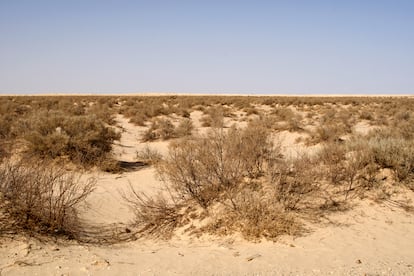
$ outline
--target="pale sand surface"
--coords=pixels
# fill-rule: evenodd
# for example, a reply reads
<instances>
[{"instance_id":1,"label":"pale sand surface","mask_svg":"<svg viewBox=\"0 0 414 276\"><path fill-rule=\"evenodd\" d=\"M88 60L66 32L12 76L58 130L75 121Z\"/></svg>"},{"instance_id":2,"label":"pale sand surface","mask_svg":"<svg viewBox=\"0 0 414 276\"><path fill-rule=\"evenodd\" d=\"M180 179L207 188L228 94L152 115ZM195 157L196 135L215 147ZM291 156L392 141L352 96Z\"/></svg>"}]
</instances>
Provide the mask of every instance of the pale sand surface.
<instances>
[{"instance_id":1,"label":"pale sand surface","mask_svg":"<svg viewBox=\"0 0 414 276\"><path fill-rule=\"evenodd\" d=\"M139 240L112 245L102 245L80 244L73 242L68 244L44 243L32 238L18 237L0 242L0 275L254 275L414 275L414 215L388 204L379 205L366 201L350 211L332 215L330 223L309 225L309 232L298 238L283 237L276 243L264 241L260 243L248 242L237 236L219 238L206 236L199 239L186 236L176 236L170 241ZM157 179L154 168L149 167L121 174L95 173L98 178L98 188L89 199L82 218L93 224L126 226L133 218L131 211L122 201L121 192L127 192L130 185L139 190L153 195L161 190L162 183ZM121 140L114 150L118 160L134 162L136 150L144 146L139 142L141 133L145 128L136 127L120 116L116 118L124 129ZM303 146L295 143L296 135L282 132L283 148L287 153L299 151ZM166 155L168 142L147 143ZM201 114L192 112L192 117L198 118Z\"/></svg>"},{"instance_id":2,"label":"pale sand surface","mask_svg":"<svg viewBox=\"0 0 414 276\"><path fill-rule=\"evenodd\" d=\"M157 241L137 241L110 246L68 245L43 244L34 240L20 239L4 243L0 247L0 269L4 275L178 275L306 275L412 275L414 271L414 238L413 216L405 214L388 206L371 206L367 205L358 207L351 212L335 217L336 224L313 229L312 233L296 239L282 238L280 242L251 243L237 239L226 238L191 241L186 238L175 238L169 242Z\"/></svg>"}]
</instances>

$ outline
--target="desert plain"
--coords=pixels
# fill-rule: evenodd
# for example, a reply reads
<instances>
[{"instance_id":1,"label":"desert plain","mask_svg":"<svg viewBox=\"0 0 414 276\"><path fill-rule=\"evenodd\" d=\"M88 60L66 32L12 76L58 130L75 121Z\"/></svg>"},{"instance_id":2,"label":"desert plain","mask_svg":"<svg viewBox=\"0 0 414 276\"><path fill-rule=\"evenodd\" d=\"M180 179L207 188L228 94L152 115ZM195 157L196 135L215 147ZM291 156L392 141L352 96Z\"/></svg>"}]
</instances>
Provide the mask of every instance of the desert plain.
<instances>
[{"instance_id":1,"label":"desert plain","mask_svg":"<svg viewBox=\"0 0 414 276\"><path fill-rule=\"evenodd\" d=\"M329 97L168 95L152 96L113 95L109 96L10 96L0 96L0 275L413 275L414 268L414 98L409 96Z\"/></svg>"}]
</instances>

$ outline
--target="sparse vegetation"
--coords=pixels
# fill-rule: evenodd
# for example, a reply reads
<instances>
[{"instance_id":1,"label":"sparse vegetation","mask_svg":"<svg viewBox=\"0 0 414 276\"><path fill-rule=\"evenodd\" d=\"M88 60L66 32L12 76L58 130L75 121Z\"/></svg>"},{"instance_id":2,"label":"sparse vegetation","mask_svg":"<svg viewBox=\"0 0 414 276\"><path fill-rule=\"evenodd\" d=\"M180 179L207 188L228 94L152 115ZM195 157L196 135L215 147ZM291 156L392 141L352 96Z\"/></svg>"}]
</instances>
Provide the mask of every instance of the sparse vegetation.
<instances>
[{"instance_id":1,"label":"sparse vegetation","mask_svg":"<svg viewBox=\"0 0 414 276\"><path fill-rule=\"evenodd\" d=\"M383 168L393 169L398 180L406 179L411 172L409 155L411 147L409 142L403 138L387 142L400 146L398 150L380 146L383 142L375 141L375 135L371 133L372 138L360 137L348 138L352 133L352 124L358 119L342 106L337 113L335 105L327 105L313 131L309 131L311 144L322 143L322 151L313 157L303 154L298 157L287 160L270 139L272 131L287 129L291 131L303 131L303 121L316 116L304 117L281 105L267 114L261 115L265 120L251 121L245 129L225 128L223 123L224 113L219 109L208 109L207 114L202 120L203 126L213 127L207 134L176 141L171 146L169 156L157 165L158 172L166 184L166 188L175 196L170 207L180 214L180 227L195 219L203 220L205 213L212 214L212 220L198 230L220 234L240 231L246 238L253 239L267 238L274 239L281 234L298 234L302 228L298 213L317 214L322 210L341 210L340 206L353 198L362 196L373 189L379 191L385 187L376 177ZM188 214L184 211L191 206L195 201L205 211ZM277 121L286 122L285 127L280 127ZM380 156L386 156L394 161L382 160ZM393 157L388 151L394 151L398 157ZM370 110L366 110L367 114L375 114ZM151 203L148 198L142 202Z\"/></svg>"},{"instance_id":2,"label":"sparse vegetation","mask_svg":"<svg viewBox=\"0 0 414 276\"><path fill-rule=\"evenodd\" d=\"M162 160L162 156L157 150L146 145L142 150L137 151L137 152L136 156L139 161L150 164L155 164Z\"/></svg>"},{"instance_id":3,"label":"sparse vegetation","mask_svg":"<svg viewBox=\"0 0 414 276\"><path fill-rule=\"evenodd\" d=\"M414 103L413 98L340 97L272 97L196 96L86 97L0 97L0 145L2 210L6 210L18 227L44 233L64 233L75 236L79 225L75 205L80 204L93 190L92 182L83 183L72 173L63 169L73 168L73 164L87 170L97 165L103 171L120 172L119 161L114 159L112 152L113 142L120 139L115 114L119 113L144 129L139 143L145 142L146 146L136 153L137 164L155 167L158 175L164 184L164 192L154 197L133 190L125 198L136 215L135 225L140 233L160 237L171 237L176 229L182 228L187 232L197 234L203 233L224 234L239 232L247 239L259 240L263 238L274 240L283 234L298 235L304 228L306 218L317 219L323 212L343 209L350 201L372 196L376 201L389 199L394 196L389 187L407 187L413 190L414 170L413 117ZM284 156L283 141L276 139L281 131L301 136L294 140L303 151L292 157ZM166 141L170 143L169 154L164 157L150 144L154 141ZM203 128L195 129L192 118L195 110L202 111L202 117L196 120ZM11 162L15 158L40 158L42 162ZM357 123L367 129L359 133L355 131ZM63 202L55 194L63 191Z\"/></svg>"},{"instance_id":4,"label":"sparse vegetation","mask_svg":"<svg viewBox=\"0 0 414 276\"><path fill-rule=\"evenodd\" d=\"M24 131L23 138L28 142L27 151L29 153L44 158L68 157L71 161L85 165L94 165L99 163L103 158L107 158L112 148L113 141L120 138L120 134L115 132L113 129L107 127L96 117L92 115L83 115L70 117L60 112L44 112L35 114L27 120L24 124L30 126Z\"/></svg>"},{"instance_id":5,"label":"sparse vegetation","mask_svg":"<svg viewBox=\"0 0 414 276\"><path fill-rule=\"evenodd\" d=\"M0 166L0 191L1 197L5 202L4 208L10 216L12 221L8 222L14 224L16 228L29 232L54 235L65 235L75 239L78 236L82 226L79 220L77 207L85 201L86 197L93 192L95 185L95 179L82 179L81 175L67 172L62 168L55 164L39 160L17 161L6 160Z\"/></svg>"}]
</instances>

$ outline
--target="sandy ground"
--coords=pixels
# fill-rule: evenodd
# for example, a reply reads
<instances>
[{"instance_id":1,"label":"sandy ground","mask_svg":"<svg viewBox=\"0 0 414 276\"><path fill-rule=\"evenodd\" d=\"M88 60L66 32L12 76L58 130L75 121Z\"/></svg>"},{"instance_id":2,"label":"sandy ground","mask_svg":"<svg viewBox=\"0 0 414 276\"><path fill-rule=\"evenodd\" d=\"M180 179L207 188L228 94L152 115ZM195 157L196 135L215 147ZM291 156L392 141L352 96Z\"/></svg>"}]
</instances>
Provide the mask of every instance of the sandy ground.
<instances>
[{"instance_id":1,"label":"sandy ground","mask_svg":"<svg viewBox=\"0 0 414 276\"><path fill-rule=\"evenodd\" d=\"M108 246L68 245L46 244L33 240L20 238L0 244L0 270L3 275L180 275L305 275L414 275L414 237L413 217L389 206L367 205L358 207L351 212L336 216L334 223L327 226L313 229L309 235L295 239L286 237L275 243L268 242L252 243L233 238L209 239L192 241L182 238L175 238L170 241L138 241Z\"/></svg>"},{"instance_id":2,"label":"sandy ground","mask_svg":"<svg viewBox=\"0 0 414 276\"><path fill-rule=\"evenodd\" d=\"M312 226L302 238L283 237L276 243L264 241L260 243L247 242L236 236L223 238L205 237L198 239L185 236L177 236L169 241L140 240L112 245L98 245L71 243L41 242L36 239L18 236L14 238L0 240L0 275L253 275L414 275L414 215L388 204L381 205L365 202L349 211L330 217L330 222ZM121 228L129 223L133 218L131 211L122 201L122 193L128 191L130 185L136 189L151 194L160 191L162 184L157 178L153 168L144 167L131 172L120 174L94 173L98 180L98 186L85 207L82 219L101 226L115 225ZM120 161L135 162L136 151L145 145L139 142L140 136L144 128L135 127L120 115L117 119L124 130L121 140L114 150ZM296 136L283 132L283 149L288 153L292 153L300 149L301 145L295 144ZM148 144L166 155L168 142L156 142ZM191 115L198 118L201 114L196 113Z\"/></svg>"}]
</instances>

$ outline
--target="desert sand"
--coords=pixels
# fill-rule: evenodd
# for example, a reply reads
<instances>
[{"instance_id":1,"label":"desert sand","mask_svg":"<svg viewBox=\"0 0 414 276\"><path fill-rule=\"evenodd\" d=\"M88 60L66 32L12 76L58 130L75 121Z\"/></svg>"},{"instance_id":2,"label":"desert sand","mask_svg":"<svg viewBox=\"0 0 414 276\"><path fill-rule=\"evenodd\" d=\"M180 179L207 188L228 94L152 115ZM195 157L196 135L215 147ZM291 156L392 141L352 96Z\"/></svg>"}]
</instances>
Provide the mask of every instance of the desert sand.
<instances>
[{"instance_id":1,"label":"desert sand","mask_svg":"<svg viewBox=\"0 0 414 276\"><path fill-rule=\"evenodd\" d=\"M414 215L388 202L380 204L365 201L355 206L352 210L332 215L321 223L309 225L307 233L300 237L283 236L276 242L263 241L256 243L246 241L237 235L226 237L216 237L205 235L200 238L184 235L175 235L170 241L161 240L141 239L113 244L91 244L66 241L43 241L33 238L19 236L2 239L0 246L0 275L304 275L412 275L414 271ZM98 172L90 173L98 179L98 187L83 208L82 218L93 226L123 230L133 218L131 210L123 203L121 194L128 191L130 185L136 189L150 194L160 192L162 184L151 167L144 167L136 170L117 174ZM122 129L122 139L115 145L114 152L117 159L128 162L134 162L137 151L146 145L139 140L145 128L135 126L119 115L117 120ZM294 143L296 136L282 131L282 150L287 154L293 154L300 150L300 146ZM165 155L168 151L168 141L146 143L151 147ZM200 126L197 118L202 114L196 110L191 115L196 127ZM357 131L364 132L364 125L358 125Z\"/></svg>"}]
</instances>

